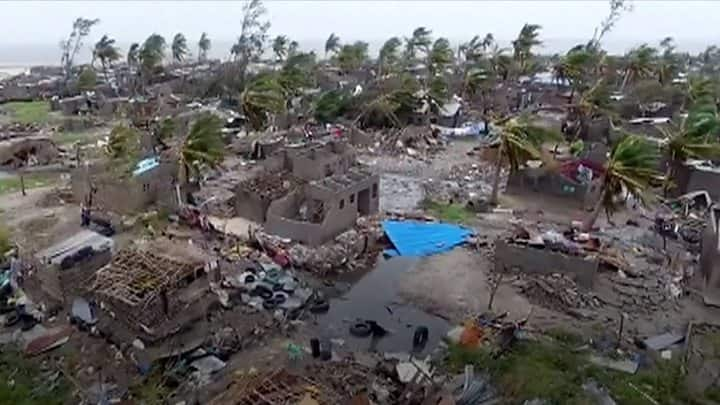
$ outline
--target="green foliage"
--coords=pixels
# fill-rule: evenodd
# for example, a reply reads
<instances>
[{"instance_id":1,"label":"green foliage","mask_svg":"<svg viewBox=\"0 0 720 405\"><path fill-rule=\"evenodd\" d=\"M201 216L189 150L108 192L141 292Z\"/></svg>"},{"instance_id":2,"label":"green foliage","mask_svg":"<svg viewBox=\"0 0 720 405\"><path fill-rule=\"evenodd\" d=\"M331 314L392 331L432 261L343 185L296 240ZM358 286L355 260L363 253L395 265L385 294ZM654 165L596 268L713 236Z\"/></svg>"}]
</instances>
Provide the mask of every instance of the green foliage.
<instances>
[{"instance_id":1,"label":"green foliage","mask_svg":"<svg viewBox=\"0 0 720 405\"><path fill-rule=\"evenodd\" d=\"M78 78L77 88L81 91L90 91L94 89L96 85L97 79L96 74L93 69L89 67L85 67L82 71Z\"/></svg>"},{"instance_id":2,"label":"green foliage","mask_svg":"<svg viewBox=\"0 0 720 405\"><path fill-rule=\"evenodd\" d=\"M474 218L474 214L461 204L445 204L432 201L424 202L425 209L434 217L444 222L457 223L463 224L469 222Z\"/></svg>"},{"instance_id":3,"label":"green foliage","mask_svg":"<svg viewBox=\"0 0 720 405\"><path fill-rule=\"evenodd\" d=\"M182 33L177 33L174 37L171 45L171 49L172 57L175 62L182 62L185 58L188 53L187 41L185 37Z\"/></svg>"},{"instance_id":4,"label":"green foliage","mask_svg":"<svg viewBox=\"0 0 720 405\"><path fill-rule=\"evenodd\" d=\"M127 62L129 66L136 66L139 62L139 55L140 45L137 43L132 43L127 53Z\"/></svg>"},{"instance_id":5,"label":"green foliage","mask_svg":"<svg viewBox=\"0 0 720 405\"><path fill-rule=\"evenodd\" d=\"M540 148L544 142L553 141L561 141L562 135L558 132L539 126L532 125L521 119L511 119L503 125L499 136L503 153L503 160L509 162L511 172L518 170L527 160L542 159Z\"/></svg>"},{"instance_id":6,"label":"green foliage","mask_svg":"<svg viewBox=\"0 0 720 405\"><path fill-rule=\"evenodd\" d=\"M120 125L112 129L109 136L108 143L106 147L106 152L111 159L121 161L134 164L139 156L140 150L140 134L136 129Z\"/></svg>"},{"instance_id":7,"label":"green foliage","mask_svg":"<svg viewBox=\"0 0 720 405\"><path fill-rule=\"evenodd\" d=\"M584 229L591 229L602 208L609 214L615 211L615 198L625 191L642 204L646 206L648 198L646 191L656 182L663 178L657 171L660 152L656 145L641 136L627 134L614 145L609 158L605 165L605 173L602 179L601 196L591 215L584 224Z\"/></svg>"},{"instance_id":8,"label":"green foliage","mask_svg":"<svg viewBox=\"0 0 720 405\"><path fill-rule=\"evenodd\" d=\"M183 145L182 154L182 162L195 168L205 165L215 167L221 163L225 152L225 146L222 135L223 123L221 119L211 113L206 113L199 117L192 125L189 133Z\"/></svg>"},{"instance_id":9,"label":"green foliage","mask_svg":"<svg viewBox=\"0 0 720 405\"><path fill-rule=\"evenodd\" d=\"M161 122L157 128L155 134L158 140L161 142L171 139L174 137L178 129L177 125L172 118L164 118Z\"/></svg>"},{"instance_id":10,"label":"green foliage","mask_svg":"<svg viewBox=\"0 0 720 405\"><path fill-rule=\"evenodd\" d=\"M203 32L198 43L199 52L198 55L199 60L202 61L206 60L208 51L211 49L211 41L207 33Z\"/></svg>"},{"instance_id":11,"label":"green foliage","mask_svg":"<svg viewBox=\"0 0 720 405\"><path fill-rule=\"evenodd\" d=\"M288 54L288 48L289 40L287 36L283 35L277 35L273 41L272 46L273 53L275 54L277 60L280 61L284 60Z\"/></svg>"},{"instance_id":12,"label":"green foliage","mask_svg":"<svg viewBox=\"0 0 720 405\"><path fill-rule=\"evenodd\" d=\"M110 64L120 58L119 48L114 44L116 43L115 39L111 38L107 35L103 35L101 39L96 43L93 50L94 56L98 58L101 62L103 66Z\"/></svg>"},{"instance_id":13,"label":"green foliage","mask_svg":"<svg viewBox=\"0 0 720 405\"><path fill-rule=\"evenodd\" d=\"M380 71L386 73L395 71L400 60L399 49L402 43L398 37L390 37L383 45L379 53L379 65Z\"/></svg>"},{"instance_id":14,"label":"green foliage","mask_svg":"<svg viewBox=\"0 0 720 405\"><path fill-rule=\"evenodd\" d=\"M324 123L333 122L338 117L343 115L348 111L351 104L351 98L349 94L341 90L334 90L323 93L315 102L314 109L314 116L319 122Z\"/></svg>"},{"instance_id":15,"label":"green foliage","mask_svg":"<svg viewBox=\"0 0 720 405\"><path fill-rule=\"evenodd\" d=\"M518 63L521 73L525 74L530 72L532 53L532 48L543 43L539 39L539 32L542 26L535 24L526 24L522 27L517 39L512 42L514 53L514 58Z\"/></svg>"},{"instance_id":16,"label":"green foliage","mask_svg":"<svg viewBox=\"0 0 720 405\"><path fill-rule=\"evenodd\" d=\"M141 65L146 71L151 72L161 65L164 58L166 47L167 46L166 41L161 35L153 33L147 38L138 52L138 60Z\"/></svg>"},{"instance_id":17,"label":"green foliage","mask_svg":"<svg viewBox=\"0 0 720 405\"><path fill-rule=\"evenodd\" d=\"M336 56L336 59L339 67L346 72L351 72L361 67L368 59L368 42L356 41L355 43L342 46Z\"/></svg>"},{"instance_id":18,"label":"green foliage","mask_svg":"<svg viewBox=\"0 0 720 405\"><path fill-rule=\"evenodd\" d=\"M259 130L265 127L269 114L278 114L284 112L286 108L285 90L279 81L276 74L270 73L264 73L257 76L250 82L242 93L240 99L242 110L248 119L253 129Z\"/></svg>"},{"instance_id":19,"label":"green foliage","mask_svg":"<svg viewBox=\"0 0 720 405\"><path fill-rule=\"evenodd\" d=\"M433 75L443 74L445 70L453 61L453 51L448 40L444 38L438 38L433 44L429 57L429 63L428 67Z\"/></svg>"},{"instance_id":20,"label":"green foliage","mask_svg":"<svg viewBox=\"0 0 720 405\"><path fill-rule=\"evenodd\" d=\"M32 173L23 176L24 185L26 190L42 187L52 184L55 178L47 174L39 173ZM21 183L19 175L0 179L0 195L10 193L21 191Z\"/></svg>"},{"instance_id":21,"label":"green foliage","mask_svg":"<svg viewBox=\"0 0 720 405\"><path fill-rule=\"evenodd\" d=\"M71 401L71 391L67 381L60 375L56 381L48 380L48 373L42 373L39 368L28 360L15 350L5 347L0 353L0 404L26 405L42 404L51 405L62 405Z\"/></svg>"},{"instance_id":22,"label":"green foliage","mask_svg":"<svg viewBox=\"0 0 720 405\"><path fill-rule=\"evenodd\" d=\"M278 81L284 92L287 98L293 97L301 95L302 88L309 88L314 86L314 70L316 66L315 52L309 53L294 53L289 56L279 73Z\"/></svg>"},{"instance_id":23,"label":"green foliage","mask_svg":"<svg viewBox=\"0 0 720 405\"><path fill-rule=\"evenodd\" d=\"M324 46L326 57L328 53L333 52L337 52L340 47L340 39L335 33L331 33L329 37L327 39L325 43L325 48Z\"/></svg>"},{"instance_id":24,"label":"green foliage","mask_svg":"<svg viewBox=\"0 0 720 405\"><path fill-rule=\"evenodd\" d=\"M49 121L50 106L48 102L44 101L33 101L29 102L10 102L3 105L3 107L9 111L11 116L12 121L24 124L39 123L45 123Z\"/></svg>"}]
</instances>

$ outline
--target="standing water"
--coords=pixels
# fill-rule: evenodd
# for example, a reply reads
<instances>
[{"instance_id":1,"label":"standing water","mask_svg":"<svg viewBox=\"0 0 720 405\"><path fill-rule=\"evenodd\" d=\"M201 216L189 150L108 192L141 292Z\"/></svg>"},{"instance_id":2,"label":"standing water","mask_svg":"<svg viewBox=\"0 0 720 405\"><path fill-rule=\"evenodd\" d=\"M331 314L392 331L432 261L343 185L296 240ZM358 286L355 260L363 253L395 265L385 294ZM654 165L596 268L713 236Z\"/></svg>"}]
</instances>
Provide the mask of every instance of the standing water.
<instances>
[{"instance_id":1,"label":"standing water","mask_svg":"<svg viewBox=\"0 0 720 405\"><path fill-rule=\"evenodd\" d=\"M342 349L352 351L405 352L413 351L413 336L417 327L424 326L429 330L427 343L416 351L417 354L424 354L433 350L451 327L447 321L411 306L400 304L399 290L402 273L414 266L418 258L396 257L388 259L380 258L375 269L365 275L342 297L330 300L330 308L327 313L319 316L318 320L320 337L345 340L345 344ZM348 330L358 320L371 320L390 332L383 337L354 337Z\"/></svg>"}]
</instances>

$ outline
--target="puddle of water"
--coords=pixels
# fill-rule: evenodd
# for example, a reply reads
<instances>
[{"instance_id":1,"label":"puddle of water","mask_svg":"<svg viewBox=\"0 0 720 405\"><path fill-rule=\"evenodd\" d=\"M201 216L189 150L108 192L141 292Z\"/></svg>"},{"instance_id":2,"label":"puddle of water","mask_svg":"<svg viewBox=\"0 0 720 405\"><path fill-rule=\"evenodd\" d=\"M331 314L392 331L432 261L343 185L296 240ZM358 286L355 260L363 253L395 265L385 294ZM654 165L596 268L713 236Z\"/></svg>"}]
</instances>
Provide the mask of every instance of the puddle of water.
<instances>
[{"instance_id":1,"label":"puddle of water","mask_svg":"<svg viewBox=\"0 0 720 405\"><path fill-rule=\"evenodd\" d=\"M398 290L400 275L416 263L417 258L398 257L387 259L380 258L375 269L365 275L345 294L339 298L330 300L330 310L318 318L320 336L326 338L339 338L345 341L344 345L334 349L343 351L411 352L413 336L417 326L426 326L429 330L428 342L418 354L424 354L435 348L451 327L447 321L413 307L399 304ZM349 334L349 328L357 319L372 320L392 332L388 335L374 339L370 337L360 339Z\"/></svg>"},{"instance_id":2,"label":"puddle of water","mask_svg":"<svg viewBox=\"0 0 720 405\"><path fill-rule=\"evenodd\" d=\"M414 178L400 175L388 174L382 174L380 184L380 210L384 212L405 212L412 211L420 202L423 198L424 194L421 184L421 180Z\"/></svg>"}]
</instances>

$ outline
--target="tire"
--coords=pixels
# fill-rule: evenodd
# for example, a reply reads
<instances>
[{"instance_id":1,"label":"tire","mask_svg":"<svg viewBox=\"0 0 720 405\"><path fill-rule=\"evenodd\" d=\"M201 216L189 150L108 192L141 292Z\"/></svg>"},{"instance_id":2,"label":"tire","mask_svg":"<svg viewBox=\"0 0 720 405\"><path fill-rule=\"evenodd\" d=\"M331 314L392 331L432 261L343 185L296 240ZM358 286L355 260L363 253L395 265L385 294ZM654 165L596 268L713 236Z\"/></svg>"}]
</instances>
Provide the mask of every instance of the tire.
<instances>
[{"instance_id":1,"label":"tire","mask_svg":"<svg viewBox=\"0 0 720 405\"><path fill-rule=\"evenodd\" d=\"M420 326L415 329L413 340L413 347L419 347L423 346L427 343L429 335L429 329L424 326Z\"/></svg>"},{"instance_id":2,"label":"tire","mask_svg":"<svg viewBox=\"0 0 720 405\"><path fill-rule=\"evenodd\" d=\"M369 336L372 332L371 326L366 322L357 322L351 326L349 330L350 334L356 337L365 337Z\"/></svg>"},{"instance_id":3,"label":"tire","mask_svg":"<svg viewBox=\"0 0 720 405\"><path fill-rule=\"evenodd\" d=\"M277 308L278 304L278 303L275 299L271 297L272 298L266 299L263 303L263 308L265 308L267 310L273 310Z\"/></svg>"},{"instance_id":4,"label":"tire","mask_svg":"<svg viewBox=\"0 0 720 405\"><path fill-rule=\"evenodd\" d=\"M21 319L20 320L20 316L16 313L13 313L8 316L5 321L5 326L7 327L11 327L19 323Z\"/></svg>"},{"instance_id":5,"label":"tire","mask_svg":"<svg viewBox=\"0 0 720 405\"><path fill-rule=\"evenodd\" d=\"M328 301L324 299L320 299L311 304L310 308L309 309L311 313L316 313L314 314L323 313L329 311L330 305Z\"/></svg>"}]
</instances>

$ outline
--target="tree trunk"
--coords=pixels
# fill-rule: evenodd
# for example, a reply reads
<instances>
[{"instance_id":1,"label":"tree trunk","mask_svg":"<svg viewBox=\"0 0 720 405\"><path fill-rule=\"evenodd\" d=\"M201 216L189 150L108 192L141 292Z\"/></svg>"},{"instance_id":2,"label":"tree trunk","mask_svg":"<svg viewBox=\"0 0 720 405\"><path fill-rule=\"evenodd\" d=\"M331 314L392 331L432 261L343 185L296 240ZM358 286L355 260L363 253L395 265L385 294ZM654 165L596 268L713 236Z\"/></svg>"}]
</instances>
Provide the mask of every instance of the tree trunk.
<instances>
[{"instance_id":1,"label":"tree trunk","mask_svg":"<svg viewBox=\"0 0 720 405\"><path fill-rule=\"evenodd\" d=\"M501 171L502 167L504 150L504 142L501 141L498 148L498 152L496 158L494 173L493 178L493 184L491 196L490 200L490 204L497 205L498 203L498 197Z\"/></svg>"},{"instance_id":2,"label":"tree trunk","mask_svg":"<svg viewBox=\"0 0 720 405\"><path fill-rule=\"evenodd\" d=\"M666 172L665 173L665 177L663 180L663 197L667 199L668 195L670 187L670 180L673 174L673 162L671 159L667 164Z\"/></svg>"},{"instance_id":3,"label":"tree trunk","mask_svg":"<svg viewBox=\"0 0 720 405\"><path fill-rule=\"evenodd\" d=\"M588 232L592 229L603 207L603 202L604 198L603 198L606 191L603 184L601 191L590 215L586 220L583 225L583 231Z\"/></svg>"},{"instance_id":4,"label":"tree trunk","mask_svg":"<svg viewBox=\"0 0 720 405\"><path fill-rule=\"evenodd\" d=\"M26 192L24 178L24 174L21 172L19 177L21 189L22 196L26 196L27 195Z\"/></svg>"},{"instance_id":5,"label":"tree trunk","mask_svg":"<svg viewBox=\"0 0 720 405\"><path fill-rule=\"evenodd\" d=\"M629 80L631 72L630 70L626 70L625 74L624 75L620 90L621 93L625 91L624 90Z\"/></svg>"}]
</instances>

